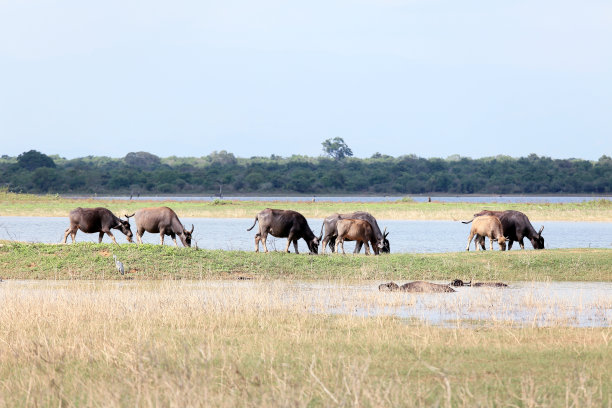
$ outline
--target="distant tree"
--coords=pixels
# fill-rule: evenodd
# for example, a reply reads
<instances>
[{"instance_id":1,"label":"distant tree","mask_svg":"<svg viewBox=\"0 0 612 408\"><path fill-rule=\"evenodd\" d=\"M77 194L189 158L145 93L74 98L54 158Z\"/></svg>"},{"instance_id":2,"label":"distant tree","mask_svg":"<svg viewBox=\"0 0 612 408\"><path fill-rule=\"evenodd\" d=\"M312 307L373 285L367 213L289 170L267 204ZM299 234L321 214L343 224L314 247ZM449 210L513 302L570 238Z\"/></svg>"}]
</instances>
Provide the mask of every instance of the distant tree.
<instances>
[{"instance_id":1,"label":"distant tree","mask_svg":"<svg viewBox=\"0 0 612 408\"><path fill-rule=\"evenodd\" d=\"M56 165L52 158L46 155L35 150L30 150L19 155L17 160L19 167L29 170L33 170L44 167L49 168L55 168Z\"/></svg>"},{"instance_id":2,"label":"distant tree","mask_svg":"<svg viewBox=\"0 0 612 408\"><path fill-rule=\"evenodd\" d=\"M237 160L233 153L229 153L224 150L219 151L212 151L207 158L210 162L214 164L227 165L235 165L237 162Z\"/></svg>"},{"instance_id":3,"label":"distant tree","mask_svg":"<svg viewBox=\"0 0 612 408\"><path fill-rule=\"evenodd\" d=\"M326 154L335 159L340 160L344 158L353 156L353 152L344 141L341 137L334 137L336 138L326 140L322 142L323 150Z\"/></svg>"},{"instance_id":4,"label":"distant tree","mask_svg":"<svg viewBox=\"0 0 612 408\"><path fill-rule=\"evenodd\" d=\"M130 152L125 156L124 161L127 165L138 168L145 169L151 169L156 167L161 164L161 159L157 156L147 152L141 151L139 152Z\"/></svg>"}]
</instances>

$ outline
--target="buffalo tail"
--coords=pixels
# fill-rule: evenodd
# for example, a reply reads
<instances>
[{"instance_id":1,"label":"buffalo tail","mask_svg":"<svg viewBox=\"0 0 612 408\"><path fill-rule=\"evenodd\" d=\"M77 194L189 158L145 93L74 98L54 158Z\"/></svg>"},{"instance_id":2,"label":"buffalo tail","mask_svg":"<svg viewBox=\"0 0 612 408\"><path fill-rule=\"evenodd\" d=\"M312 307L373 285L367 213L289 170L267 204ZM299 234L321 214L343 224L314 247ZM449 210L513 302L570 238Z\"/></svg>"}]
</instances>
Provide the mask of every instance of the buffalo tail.
<instances>
[{"instance_id":1,"label":"buffalo tail","mask_svg":"<svg viewBox=\"0 0 612 408\"><path fill-rule=\"evenodd\" d=\"M255 220L252 226L246 230L248 231L252 230L256 224L258 220L258 218L256 215Z\"/></svg>"}]
</instances>

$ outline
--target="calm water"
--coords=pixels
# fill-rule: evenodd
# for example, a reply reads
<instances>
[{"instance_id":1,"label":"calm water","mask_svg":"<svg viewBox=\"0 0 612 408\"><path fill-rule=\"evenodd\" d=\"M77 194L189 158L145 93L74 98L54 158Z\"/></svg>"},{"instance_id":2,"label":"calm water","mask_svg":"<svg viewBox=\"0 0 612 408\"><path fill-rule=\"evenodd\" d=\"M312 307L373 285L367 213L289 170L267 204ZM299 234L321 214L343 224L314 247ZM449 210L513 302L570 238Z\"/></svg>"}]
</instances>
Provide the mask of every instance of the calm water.
<instances>
[{"instance_id":1,"label":"calm water","mask_svg":"<svg viewBox=\"0 0 612 408\"><path fill-rule=\"evenodd\" d=\"M456 293L413 294L381 292L377 291L378 281L357 283L286 281L169 281L145 282L124 281L116 282L30 281L8 281L0 283L0 303L5 296L29 297L36 302L41 296L49 300L49 290L53 293L52 299L79 303L79 293L102 290L105 296L121 296L122 291L149 293L172 293L173 298L185 296L190 299L197 296L203 310L210 303L216 308L257 307L270 301L270 307L304 310L314 314L340 314L360 317L393 316L408 319L417 319L430 324L448 327L492 325L499 323L522 327L565 326L586 327L610 327L612 320L612 282L513 282L506 288L458 288Z\"/></svg>"},{"instance_id":2,"label":"calm water","mask_svg":"<svg viewBox=\"0 0 612 408\"><path fill-rule=\"evenodd\" d=\"M447 221L425 221L379 220L380 229L387 227L392 253L414 252L421 253L461 251L465 249L470 226L459 222ZM246 231L253 223L253 219L193 218L182 218L187 229L193 224L195 228L193 236L199 247L207 249L239 250L254 251L254 235L257 230L257 226L251 231ZM541 222L534 220L532 222L537 231L543 224L545 228L543 232L546 248L612 248L612 222ZM0 239L50 243L60 242L69 223L67 217L0 217ZM283 250L286 244L286 239L268 238L268 250ZM79 231L76 236L77 242L97 242L98 234L86 234ZM159 244L159 234L144 233L143 239L144 243ZM319 235L323 219L309 219L308 221L315 234ZM119 243L128 243L125 237L120 231L112 230ZM300 239L299 244L299 252L308 252L306 244ZM346 243L345 251L353 251L354 243ZM169 236L165 240L166 245L174 245ZM526 249L532 249L531 243L525 240ZM102 242L111 242L106 234ZM518 249L518 243L514 243L513 250ZM131 229L135 232L134 222Z\"/></svg>"},{"instance_id":3,"label":"calm water","mask_svg":"<svg viewBox=\"0 0 612 408\"><path fill-rule=\"evenodd\" d=\"M481 196L462 195L460 196L319 196L308 196L224 196L223 200L256 201L274 201L287 202L310 201L314 198L317 202L321 201L342 202L378 202L397 201L407 197L418 202L426 202L430 197L432 201L448 202L493 203L579 203L584 201L588 201L602 199L612 199L610 196L501 196L497 195ZM212 196L133 196L131 200L150 201L211 201L219 198ZM130 196L64 196L68 198L107 199L129 200Z\"/></svg>"}]
</instances>

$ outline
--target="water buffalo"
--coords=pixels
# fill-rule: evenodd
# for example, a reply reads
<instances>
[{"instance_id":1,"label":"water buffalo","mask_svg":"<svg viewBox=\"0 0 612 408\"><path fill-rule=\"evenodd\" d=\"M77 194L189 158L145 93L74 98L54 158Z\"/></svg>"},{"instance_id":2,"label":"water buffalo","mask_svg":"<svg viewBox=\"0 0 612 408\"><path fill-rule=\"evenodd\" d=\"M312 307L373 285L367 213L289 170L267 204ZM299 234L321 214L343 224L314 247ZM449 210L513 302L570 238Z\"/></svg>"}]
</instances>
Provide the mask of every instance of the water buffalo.
<instances>
[{"instance_id":1,"label":"water buffalo","mask_svg":"<svg viewBox=\"0 0 612 408\"><path fill-rule=\"evenodd\" d=\"M164 236L169 234L177 247L176 235L180 237L182 243L186 248L191 246L192 235L194 228L193 224L190 231L186 230L175 212L171 209L167 207L155 207L153 208L145 208L137 210L135 214L135 218L137 230L137 240L140 245L142 242L141 238L145 231L152 233L160 233L160 244L164 246Z\"/></svg>"},{"instance_id":2,"label":"water buffalo","mask_svg":"<svg viewBox=\"0 0 612 408\"><path fill-rule=\"evenodd\" d=\"M289 252L289 247L292 241L297 255L299 253L297 241L302 238L306 241L311 254L318 254L319 239L314 234L310 228L304 216L296 211L288 210L272 209L268 208L256 214L254 223L247 231L252 230L259 221L259 231L255 236L255 252L259 252L259 242L261 241L266 254L268 251L266 244L268 234L281 238L287 237L287 242L285 252Z\"/></svg>"},{"instance_id":3,"label":"water buffalo","mask_svg":"<svg viewBox=\"0 0 612 408\"><path fill-rule=\"evenodd\" d=\"M391 282L384 284L379 285L379 291L395 291L415 293L430 293L453 292L457 292L448 285L438 284L422 281L415 281L413 282L409 282L403 285L399 286L395 282Z\"/></svg>"},{"instance_id":4,"label":"water buffalo","mask_svg":"<svg viewBox=\"0 0 612 408\"><path fill-rule=\"evenodd\" d=\"M497 217L490 215L484 215L475 218L472 223L467 245L466 250L469 251L470 244L474 236L481 237L484 241L484 236L489 237L490 241L490 249L493 250L493 241L497 240L501 250L506 251L506 245L505 243L506 239L503 234L503 230L501 222ZM476 250L479 250L479 242L477 237L476 244Z\"/></svg>"},{"instance_id":5,"label":"water buffalo","mask_svg":"<svg viewBox=\"0 0 612 408\"><path fill-rule=\"evenodd\" d=\"M508 285L502 282L476 282L472 283L471 281L465 282L460 279L454 279L450 284L450 285L458 287L464 286L465 287L507 287Z\"/></svg>"},{"instance_id":6,"label":"water buffalo","mask_svg":"<svg viewBox=\"0 0 612 408\"><path fill-rule=\"evenodd\" d=\"M110 237L114 243L117 243L113 235L110 230L115 229L119 230L126 235L128 242L132 242L132 233L129 222L129 218L135 215L125 215L128 220L125 221L116 216L109 210L103 207L91 208L83 208L79 207L69 212L70 226L66 231L62 241L65 245L69 233L74 244L77 231L80 230L86 233L99 233L99 238L98 242L101 244L104 232Z\"/></svg>"},{"instance_id":7,"label":"water buffalo","mask_svg":"<svg viewBox=\"0 0 612 408\"><path fill-rule=\"evenodd\" d=\"M382 241L377 240L370 223L368 221L355 219L339 219L336 224L338 234L335 246L335 252L339 253L339 248L341 248L343 254L345 253L344 248L344 240L357 241L358 244L365 245L365 251L366 255L370 255L369 244L370 243L376 256L383 245Z\"/></svg>"},{"instance_id":8,"label":"water buffalo","mask_svg":"<svg viewBox=\"0 0 612 408\"><path fill-rule=\"evenodd\" d=\"M499 219L502 224L504 236L508 239L508 249L511 249L514 241L518 241L521 249L524 249L524 238L529 239L534 249L544 249L544 239L541 234L544 228L543 225L537 233L525 213L513 210L499 211L484 210L476 214L472 220L462 222L467 224L484 215L495 216ZM484 237L479 239L484 242ZM485 244L481 243L482 247Z\"/></svg>"},{"instance_id":9,"label":"water buffalo","mask_svg":"<svg viewBox=\"0 0 612 408\"><path fill-rule=\"evenodd\" d=\"M369 222L378 242L382 242L383 244L380 252L385 253L390 253L390 244L387 238L388 234L386 230L382 233L374 216L367 212L359 211L357 212L341 214L335 213L329 216L324 219L319 238L322 246L322 252L325 253L326 246L329 245L333 253L335 249L335 243L338 233L336 223L341 219L359 219ZM362 244L357 242L354 253L360 252ZM325 230L325 234L323 234L323 230Z\"/></svg>"}]
</instances>

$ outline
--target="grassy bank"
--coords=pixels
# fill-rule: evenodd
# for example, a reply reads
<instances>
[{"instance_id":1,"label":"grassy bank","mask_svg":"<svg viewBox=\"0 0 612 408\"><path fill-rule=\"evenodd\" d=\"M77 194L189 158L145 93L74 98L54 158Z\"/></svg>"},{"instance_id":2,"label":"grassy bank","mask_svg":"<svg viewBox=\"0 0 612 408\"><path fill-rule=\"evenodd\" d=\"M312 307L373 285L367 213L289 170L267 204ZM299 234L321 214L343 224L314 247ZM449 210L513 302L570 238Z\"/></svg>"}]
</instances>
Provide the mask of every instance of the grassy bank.
<instances>
[{"instance_id":1,"label":"grassy bank","mask_svg":"<svg viewBox=\"0 0 612 408\"><path fill-rule=\"evenodd\" d=\"M295 279L335 279L400 280L417 279L448 280L456 278L486 280L527 281L535 280L574 281L612 281L612 249L578 249L537 251L529 250L445 253L441 254L394 254L381 256L347 255L319 255L272 253L267 254L241 251L199 250L153 245L124 245L81 243L65 245L57 244L33 244L5 242L0 248L0 277L8 279L124 279L116 272L112 254L116 255L125 265L129 279L231 279L244 276L266 279L286 278Z\"/></svg>"},{"instance_id":2,"label":"grassy bank","mask_svg":"<svg viewBox=\"0 0 612 408\"><path fill-rule=\"evenodd\" d=\"M572 328L557 326L542 328L518 328L498 320L488 327L447 329L390 317L354 317L346 315L314 314L309 310L317 306L297 298L287 305L281 292L269 287L237 290L221 287L205 296L184 282L168 281L150 285L143 281L121 286L106 282L68 282L2 283L0 318L0 406L271 406L346 407L419 406L467 407L482 406L558 407L563 406L597 407L610 406L612 399L612 328Z\"/></svg>"},{"instance_id":3,"label":"grassy bank","mask_svg":"<svg viewBox=\"0 0 612 408\"><path fill-rule=\"evenodd\" d=\"M50 195L41 196L0 192L0 216L67 216L69 211L77 207L92 207L101 206L109 208L118 215L130 214L140 208L152 206L170 206L182 217L252 218L258 212L267 207L297 210L309 218L323 218L335 212L348 212L361 210L370 212L380 219L433 220L446 220L469 219L475 213L484 209L491 209L495 210L512 209L524 212L533 220L544 221L612 221L612 201L608 200L590 201L581 203L561 204L536 204L456 203L420 203L409 201L385 202L378 203L294 202L224 201L225 200L193 202L163 201L145 201L68 199Z\"/></svg>"}]
</instances>

